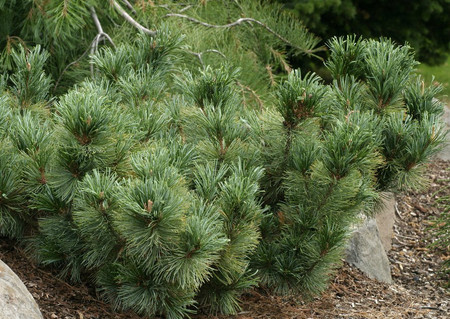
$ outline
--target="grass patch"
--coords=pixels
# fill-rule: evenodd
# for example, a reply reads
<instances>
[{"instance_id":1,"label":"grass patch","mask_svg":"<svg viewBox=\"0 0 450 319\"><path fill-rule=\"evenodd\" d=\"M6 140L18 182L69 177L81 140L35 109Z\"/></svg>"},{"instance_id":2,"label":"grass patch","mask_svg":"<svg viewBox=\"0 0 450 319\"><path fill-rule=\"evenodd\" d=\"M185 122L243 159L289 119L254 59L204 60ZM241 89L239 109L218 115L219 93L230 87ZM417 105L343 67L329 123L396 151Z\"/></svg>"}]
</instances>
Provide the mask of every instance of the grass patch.
<instances>
[{"instance_id":1,"label":"grass patch","mask_svg":"<svg viewBox=\"0 0 450 319\"><path fill-rule=\"evenodd\" d=\"M424 64L420 64L416 71L424 77L426 83L431 83L433 75L435 77L433 81L442 84L444 89L439 97L450 103L450 56L449 54L446 61L443 65L435 66L431 66Z\"/></svg>"}]
</instances>

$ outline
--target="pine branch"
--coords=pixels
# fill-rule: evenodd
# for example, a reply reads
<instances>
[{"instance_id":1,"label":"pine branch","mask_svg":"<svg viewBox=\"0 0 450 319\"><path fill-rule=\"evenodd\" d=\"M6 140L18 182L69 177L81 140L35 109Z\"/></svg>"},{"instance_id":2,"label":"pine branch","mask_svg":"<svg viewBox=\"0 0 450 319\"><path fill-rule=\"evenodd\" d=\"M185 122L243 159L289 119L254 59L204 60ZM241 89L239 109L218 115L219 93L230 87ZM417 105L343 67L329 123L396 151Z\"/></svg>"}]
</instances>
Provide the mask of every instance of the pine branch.
<instances>
[{"instance_id":1,"label":"pine branch","mask_svg":"<svg viewBox=\"0 0 450 319\"><path fill-rule=\"evenodd\" d=\"M145 27L140 24L129 15L115 0L111 0L111 2L114 7L123 18L132 25L139 30L143 32L152 36L155 36L157 32L153 30L151 30Z\"/></svg>"},{"instance_id":2,"label":"pine branch","mask_svg":"<svg viewBox=\"0 0 450 319\"><path fill-rule=\"evenodd\" d=\"M242 24L246 22L254 23L264 28L275 36L283 42L292 47L304 52L311 53L315 50L306 50L297 46L287 39L272 29L262 22L258 20L251 18L241 18L231 23L223 25L215 25L207 23L186 15L174 13L169 13L163 17L177 17L189 20L190 21L199 24L208 28L231 28Z\"/></svg>"}]
</instances>

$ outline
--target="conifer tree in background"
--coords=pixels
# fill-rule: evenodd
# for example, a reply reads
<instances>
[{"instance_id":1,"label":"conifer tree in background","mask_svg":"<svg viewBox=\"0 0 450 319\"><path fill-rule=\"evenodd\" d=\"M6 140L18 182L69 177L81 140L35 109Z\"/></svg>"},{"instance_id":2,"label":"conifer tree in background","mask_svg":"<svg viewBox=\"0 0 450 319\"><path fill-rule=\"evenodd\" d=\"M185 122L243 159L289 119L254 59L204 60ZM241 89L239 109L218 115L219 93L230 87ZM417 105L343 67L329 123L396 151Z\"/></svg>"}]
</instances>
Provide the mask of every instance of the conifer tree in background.
<instances>
[{"instance_id":1,"label":"conifer tree in background","mask_svg":"<svg viewBox=\"0 0 450 319\"><path fill-rule=\"evenodd\" d=\"M433 99L438 89L424 86L422 80L411 75L415 62L410 49L387 40L363 40L352 37L331 39L329 45L332 55L326 63L335 80L326 86L317 75L289 69L278 49L287 44L294 52L313 52L314 37L302 50L290 30L299 25L269 10L244 21L232 19L261 6L251 1L183 6L168 1L161 7L135 2L124 16L121 6L128 2L70 2L69 8L55 0L46 21L41 15L35 22L47 49L20 45L2 54L3 67L11 71L1 79L0 112L0 234L26 240L28 250L40 263L60 269L61 274L74 281L91 278L102 296L118 309L131 309L145 316L163 315L169 318L182 318L200 308L211 313L236 313L241 293L259 283L280 294L299 293L310 296L324 290L332 272L338 265L349 229L361 211L371 213L383 191L417 186L423 164L442 142L444 134L438 119L443 107ZM52 49L56 42L77 34L80 39L63 55ZM286 80L278 81L269 65L275 64L289 72ZM51 27L65 34L66 38L54 38L44 30ZM89 55L79 59L80 50L88 49ZM139 32L128 21L140 21ZM25 36L32 26L25 25L22 31ZM50 15L66 9L66 15ZM64 87L60 95L57 86Z\"/></svg>"},{"instance_id":2,"label":"conifer tree in background","mask_svg":"<svg viewBox=\"0 0 450 319\"><path fill-rule=\"evenodd\" d=\"M285 56L290 53L296 56L313 55L324 48L317 47L319 39L307 31L300 22L287 13L282 13L280 5L251 0L231 1L205 1L191 0L181 3L171 0L149 1L101 1L97 0L81 1L71 1L55 0L51 1L13 0L0 3L0 16L6 16L5 22L0 29L0 48L3 52L1 64L3 69L10 71L14 64L11 58L11 49L23 43L30 46L39 44L51 52L46 68L56 84L53 88L54 93L62 93L89 74L93 70L89 66L89 56L103 46L112 48L123 43L127 43L140 32L146 35L157 35L160 30L167 29L180 32L184 38L180 57L184 66L192 71L207 65L219 68L222 63L227 62L241 69L239 84L241 95L245 96L248 104L260 104L263 98L268 98L267 87L274 84L278 74L291 70ZM118 52L116 62L118 66L126 51ZM160 48L157 37L155 44Z\"/></svg>"},{"instance_id":3,"label":"conifer tree in background","mask_svg":"<svg viewBox=\"0 0 450 319\"><path fill-rule=\"evenodd\" d=\"M431 65L445 63L450 49L449 35L450 31L450 2L446 0L417 0L413 2L400 0L396 1L380 0L277 0L278 3L283 3L286 10L291 10L303 21L310 31L319 36L325 41L333 36L342 36L346 34L354 34L368 38L388 37L398 42L409 42L414 49L418 60Z\"/></svg>"}]
</instances>

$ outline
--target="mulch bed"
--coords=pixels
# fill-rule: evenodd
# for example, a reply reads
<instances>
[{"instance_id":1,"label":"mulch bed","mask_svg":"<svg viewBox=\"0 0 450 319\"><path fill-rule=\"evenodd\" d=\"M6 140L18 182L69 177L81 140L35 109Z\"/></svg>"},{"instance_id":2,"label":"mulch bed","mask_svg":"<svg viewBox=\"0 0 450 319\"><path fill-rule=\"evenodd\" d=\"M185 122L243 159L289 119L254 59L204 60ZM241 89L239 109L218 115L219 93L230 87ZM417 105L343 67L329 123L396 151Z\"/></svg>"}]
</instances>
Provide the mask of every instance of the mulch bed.
<instances>
[{"instance_id":1,"label":"mulch bed","mask_svg":"<svg viewBox=\"0 0 450 319\"><path fill-rule=\"evenodd\" d=\"M439 269L443 260L450 258L450 251L440 251L428 247L434 241L429 227L440 212L436 200L450 190L446 187L450 178L450 162L437 160L428 167L427 178L430 182L430 188L421 192L409 192L397 196L396 219L392 249L389 253L394 284L388 285L370 279L356 269L344 264L330 284L330 288L319 297L307 302L298 298L286 298L270 295L260 290L254 290L247 293L242 297L242 310L237 316L209 316L200 314L192 317L199 319L212 318L222 319L227 318L245 319L255 318L296 318L300 319L313 318L327 319L336 318L396 318L450 318L450 291L442 288L446 279L441 277ZM140 318L132 312L114 314L109 305L97 299L94 289L87 285L71 285L57 278L51 271L35 266L16 245L14 241L0 237L0 258L21 278L36 300L45 319L81 319Z\"/></svg>"}]
</instances>

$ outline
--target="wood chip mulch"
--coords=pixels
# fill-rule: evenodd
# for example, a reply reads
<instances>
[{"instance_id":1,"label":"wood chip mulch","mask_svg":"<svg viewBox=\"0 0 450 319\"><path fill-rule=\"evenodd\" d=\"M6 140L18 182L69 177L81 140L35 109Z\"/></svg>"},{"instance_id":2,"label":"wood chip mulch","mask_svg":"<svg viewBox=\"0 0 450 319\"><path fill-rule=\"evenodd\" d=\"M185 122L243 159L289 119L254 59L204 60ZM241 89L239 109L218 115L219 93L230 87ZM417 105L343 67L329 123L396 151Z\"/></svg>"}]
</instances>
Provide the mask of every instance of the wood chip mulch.
<instances>
[{"instance_id":1,"label":"wood chip mulch","mask_svg":"<svg viewBox=\"0 0 450 319\"><path fill-rule=\"evenodd\" d=\"M260 290L252 290L242 297L242 310L237 316L219 316L195 315L194 318L201 319L209 318L216 319L262 319L275 318L280 319L295 318L302 319L313 318L317 319L346 318L355 319L370 318L444 318L450 318L450 290L442 287L448 278L443 278L439 271L442 261L450 258L450 252L429 248L434 239L430 227L432 222L441 212L436 200L440 197L450 192L448 185L450 178L450 162L438 160L429 165L426 177L431 184L427 190L419 192L410 192L397 195L396 216L392 249L389 253L394 284L390 285L378 282L367 277L356 269L345 264L338 272L325 293L309 302L296 298L286 298L270 295ZM70 285L59 279L48 270L35 266L15 244L16 242L0 237L0 257L23 281L38 303L45 319L136 319L140 317L133 313L114 313L107 304L97 299L93 288L87 285Z\"/></svg>"}]
</instances>

